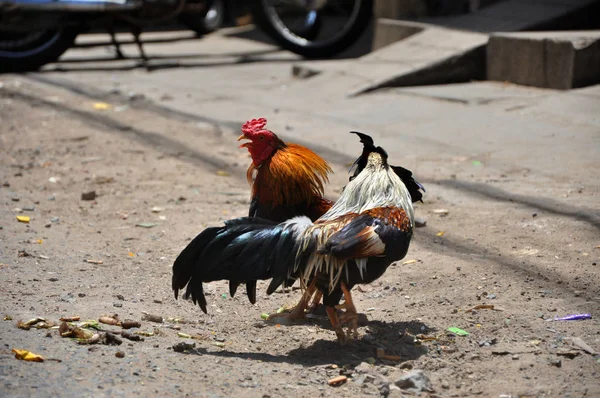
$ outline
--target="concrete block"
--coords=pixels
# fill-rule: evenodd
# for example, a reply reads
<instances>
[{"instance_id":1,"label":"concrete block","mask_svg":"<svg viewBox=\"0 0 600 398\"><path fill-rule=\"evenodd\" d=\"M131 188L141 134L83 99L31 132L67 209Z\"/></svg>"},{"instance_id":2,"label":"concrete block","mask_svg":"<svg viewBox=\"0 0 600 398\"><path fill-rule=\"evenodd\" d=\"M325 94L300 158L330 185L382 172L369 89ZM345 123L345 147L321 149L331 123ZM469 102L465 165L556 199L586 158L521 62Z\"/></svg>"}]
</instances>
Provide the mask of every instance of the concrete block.
<instances>
[{"instance_id":1,"label":"concrete block","mask_svg":"<svg viewBox=\"0 0 600 398\"><path fill-rule=\"evenodd\" d=\"M375 18L388 18L392 19L411 18L422 17L427 15L428 9L426 0L375 0L374 9L374 14Z\"/></svg>"},{"instance_id":2,"label":"concrete block","mask_svg":"<svg viewBox=\"0 0 600 398\"><path fill-rule=\"evenodd\" d=\"M490 37L487 49L487 80L494 80L507 81L524 85L565 90L573 88L581 87L600 82L600 31L590 31L570 32L538 32L495 34Z\"/></svg>"},{"instance_id":3,"label":"concrete block","mask_svg":"<svg viewBox=\"0 0 600 398\"><path fill-rule=\"evenodd\" d=\"M402 40L416 33L418 33L425 29L426 25L414 22L394 20L395 19L379 18L376 22L372 48L373 51Z\"/></svg>"}]
</instances>

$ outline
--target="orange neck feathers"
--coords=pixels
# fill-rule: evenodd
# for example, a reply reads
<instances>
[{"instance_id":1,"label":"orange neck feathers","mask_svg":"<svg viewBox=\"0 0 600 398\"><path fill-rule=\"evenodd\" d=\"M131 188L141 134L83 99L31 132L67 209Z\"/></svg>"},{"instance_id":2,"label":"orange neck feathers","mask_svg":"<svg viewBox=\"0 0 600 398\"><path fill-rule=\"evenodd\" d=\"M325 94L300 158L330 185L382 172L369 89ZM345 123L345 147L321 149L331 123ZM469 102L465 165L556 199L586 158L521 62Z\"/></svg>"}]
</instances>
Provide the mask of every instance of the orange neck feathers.
<instances>
[{"instance_id":1,"label":"orange neck feathers","mask_svg":"<svg viewBox=\"0 0 600 398\"><path fill-rule=\"evenodd\" d=\"M252 197L258 197L260 202L268 203L273 207L282 205L291 206L302 204L310 205L324 194L324 183L328 181L328 175L332 170L326 161L310 150L302 146L294 144L286 144L286 146L276 151L271 158L267 160L257 167L252 163L248 169L247 174L248 181L252 186ZM254 170L258 171L254 178Z\"/></svg>"}]
</instances>

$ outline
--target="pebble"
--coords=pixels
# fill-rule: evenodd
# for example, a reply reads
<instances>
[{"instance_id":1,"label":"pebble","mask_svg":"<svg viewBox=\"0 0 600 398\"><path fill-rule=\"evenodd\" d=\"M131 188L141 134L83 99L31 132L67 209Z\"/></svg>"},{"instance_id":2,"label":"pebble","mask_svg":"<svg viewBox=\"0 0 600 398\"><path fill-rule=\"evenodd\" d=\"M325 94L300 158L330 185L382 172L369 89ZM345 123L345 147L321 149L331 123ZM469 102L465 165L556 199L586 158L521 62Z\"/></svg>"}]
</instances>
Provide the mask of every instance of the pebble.
<instances>
[{"instance_id":1,"label":"pebble","mask_svg":"<svg viewBox=\"0 0 600 398\"><path fill-rule=\"evenodd\" d=\"M60 297L60 301L70 303L75 303L76 301L72 293L68 293Z\"/></svg>"},{"instance_id":2,"label":"pebble","mask_svg":"<svg viewBox=\"0 0 600 398\"><path fill-rule=\"evenodd\" d=\"M95 200L97 196L95 190L94 190L87 192L83 192L81 195L81 200L86 201L90 201Z\"/></svg>"},{"instance_id":3,"label":"pebble","mask_svg":"<svg viewBox=\"0 0 600 398\"><path fill-rule=\"evenodd\" d=\"M512 360L519 360L519 358L520 358L518 354L513 354L512 356Z\"/></svg>"},{"instance_id":4,"label":"pebble","mask_svg":"<svg viewBox=\"0 0 600 398\"><path fill-rule=\"evenodd\" d=\"M123 307L123 304L121 303L115 302L117 303L113 303L113 306L119 308Z\"/></svg>"},{"instance_id":5,"label":"pebble","mask_svg":"<svg viewBox=\"0 0 600 398\"><path fill-rule=\"evenodd\" d=\"M47 200L50 201L54 201L55 199L55 195L51 195L47 197Z\"/></svg>"},{"instance_id":6,"label":"pebble","mask_svg":"<svg viewBox=\"0 0 600 398\"><path fill-rule=\"evenodd\" d=\"M441 383L441 387L444 389L449 389L450 387L450 385L448 381L447 380L443 380Z\"/></svg>"},{"instance_id":7,"label":"pebble","mask_svg":"<svg viewBox=\"0 0 600 398\"><path fill-rule=\"evenodd\" d=\"M419 217L415 217L415 226L418 228L427 226L426 225L427 221L425 218Z\"/></svg>"},{"instance_id":8,"label":"pebble","mask_svg":"<svg viewBox=\"0 0 600 398\"><path fill-rule=\"evenodd\" d=\"M418 370L413 370L401 376L394 381L394 385L401 389L416 393L425 392L432 392L433 388L430 380L423 370L416 369Z\"/></svg>"},{"instance_id":9,"label":"pebble","mask_svg":"<svg viewBox=\"0 0 600 398\"><path fill-rule=\"evenodd\" d=\"M550 364L559 368L563 367L562 366L562 361L559 359L551 359L550 362Z\"/></svg>"}]
</instances>

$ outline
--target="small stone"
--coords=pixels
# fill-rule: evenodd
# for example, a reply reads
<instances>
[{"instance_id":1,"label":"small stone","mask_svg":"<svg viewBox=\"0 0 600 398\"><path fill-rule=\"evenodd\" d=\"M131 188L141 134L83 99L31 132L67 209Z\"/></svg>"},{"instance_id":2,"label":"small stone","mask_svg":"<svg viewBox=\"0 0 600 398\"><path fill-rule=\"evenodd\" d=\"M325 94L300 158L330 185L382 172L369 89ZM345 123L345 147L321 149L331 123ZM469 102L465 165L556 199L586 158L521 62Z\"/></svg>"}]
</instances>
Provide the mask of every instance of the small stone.
<instances>
[{"instance_id":1,"label":"small stone","mask_svg":"<svg viewBox=\"0 0 600 398\"><path fill-rule=\"evenodd\" d=\"M90 192L85 192L81 194L81 200L87 201L91 201L96 199L96 192L94 191L88 191Z\"/></svg>"},{"instance_id":2,"label":"small stone","mask_svg":"<svg viewBox=\"0 0 600 398\"><path fill-rule=\"evenodd\" d=\"M59 223L60 221L59 217L52 217L50 220L51 223Z\"/></svg>"},{"instance_id":3,"label":"small stone","mask_svg":"<svg viewBox=\"0 0 600 398\"><path fill-rule=\"evenodd\" d=\"M116 357L119 358L123 358L125 357L125 353L122 351L117 351L115 354Z\"/></svg>"},{"instance_id":4,"label":"small stone","mask_svg":"<svg viewBox=\"0 0 600 398\"><path fill-rule=\"evenodd\" d=\"M47 197L47 200L50 201L55 201L55 195L51 195Z\"/></svg>"},{"instance_id":5,"label":"small stone","mask_svg":"<svg viewBox=\"0 0 600 398\"><path fill-rule=\"evenodd\" d=\"M421 227L425 227L427 222L428 221L424 218L420 217L415 217L415 227L419 228Z\"/></svg>"},{"instance_id":6,"label":"small stone","mask_svg":"<svg viewBox=\"0 0 600 398\"><path fill-rule=\"evenodd\" d=\"M354 368L354 371L358 373L368 373L372 372L373 368L374 367L366 362L362 362Z\"/></svg>"},{"instance_id":7,"label":"small stone","mask_svg":"<svg viewBox=\"0 0 600 398\"><path fill-rule=\"evenodd\" d=\"M512 360L519 360L519 358L520 358L518 354L513 354L512 356Z\"/></svg>"},{"instance_id":8,"label":"small stone","mask_svg":"<svg viewBox=\"0 0 600 398\"><path fill-rule=\"evenodd\" d=\"M424 391L427 392L433 392L432 384L430 380L425 373L421 370L413 370L403 375L394 381L394 384L401 389L406 390L413 392L419 393Z\"/></svg>"},{"instance_id":9,"label":"small stone","mask_svg":"<svg viewBox=\"0 0 600 398\"><path fill-rule=\"evenodd\" d=\"M60 297L60 301L70 303L75 303L76 299L74 297L72 293L68 293Z\"/></svg>"},{"instance_id":10,"label":"small stone","mask_svg":"<svg viewBox=\"0 0 600 398\"><path fill-rule=\"evenodd\" d=\"M447 380L443 380L441 383L441 387L444 389L449 389L450 387L450 385L448 381Z\"/></svg>"},{"instance_id":11,"label":"small stone","mask_svg":"<svg viewBox=\"0 0 600 398\"><path fill-rule=\"evenodd\" d=\"M559 359L551 359L550 362L551 365L560 368L562 367L562 361Z\"/></svg>"},{"instance_id":12,"label":"small stone","mask_svg":"<svg viewBox=\"0 0 600 398\"><path fill-rule=\"evenodd\" d=\"M57 282L59 279L55 277L52 277L48 279L50 282Z\"/></svg>"},{"instance_id":13,"label":"small stone","mask_svg":"<svg viewBox=\"0 0 600 398\"><path fill-rule=\"evenodd\" d=\"M119 308L123 307L123 304L121 303L115 302L117 303L113 303L113 306Z\"/></svg>"},{"instance_id":14,"label":"small stone","mask_svg":"<svg viewBox=\"0 0 600 398\"><path fill-rule=\"evenodd\" d=\"M157 304L162 304L162 300L158 299L154 299L153 302Z\"/></svg>"},{"instance_id":15,"label":"small stone","mask_svg":"<svg viewBox=\"0 0 600 398\"><path fill-rule=\"evenodd\" d=\"M133 92L129 92L128 95L129 102L130 101L136 101L143 100L145 97L145 95L143 94Z\"/></svg>"},{"instance_id":16,"label":"small stone","mask_svg":"<svg viewBox=\"0 0 600 398\"><path fill-rule=\"evenodd\" d=\"M405 361L398 365L399 368L402 369L409 370L414 368L414 363L411 361Z\"/></svg>"}]
</instances>

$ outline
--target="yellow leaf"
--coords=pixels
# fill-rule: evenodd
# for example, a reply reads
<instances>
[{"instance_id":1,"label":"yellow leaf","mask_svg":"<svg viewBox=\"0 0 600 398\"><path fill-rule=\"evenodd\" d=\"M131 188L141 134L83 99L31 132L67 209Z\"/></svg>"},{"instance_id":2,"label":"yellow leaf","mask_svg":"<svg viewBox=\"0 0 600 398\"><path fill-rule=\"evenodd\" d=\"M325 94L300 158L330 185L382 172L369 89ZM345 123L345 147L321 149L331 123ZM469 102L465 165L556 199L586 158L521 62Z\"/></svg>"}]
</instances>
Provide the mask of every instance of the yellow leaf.
<instances>
[{"instance_id":1,"label":"yellow leaf","mask_svg":"<svg viewBox=\"0 0 600 398\"><path fill-rule=\"evenodd\" d=\"M29 223L30 221L30 217L28 216L16 216L17 220L20 222L25 223Z\"/></svg>"},{"instance_id":2,"label":"yellow leaf","mask_svg":"<svg viewBox=\"0 0 600 398\"><path fill-rule=\"evenodd\" d=\"M44 360L43 356L38 355L26 350L18 349L13 348L12 351L15 355L15 358L22 360L28 361L39 362L43 362Z\"/></svg>"},{"instance_id":3,"label":"yellow leaf","mask_svg":"<svg viewBox=\"0 0 600 398\"><path fill-rule=\"evenodd\" d=\"M113 107L109 104L104 102L97 102L93 104L93 108L96 110L107 110Z\"/></svg>"},{"instance_id":4,"label":"yellow leaf","mask_svg":"<svg viewBox=\"0 0 600 398\"><path fill-rule=\"evenodd\" d=\"M444 233L445 232L441 231L437 233L436 236L440 237L444 235Z\"/></svg>"},{"instance_id":5,"label":"yellow leaf","mask_svg":"<svg viewBox=\"0 0 600 398\"><path fill-rule=\"evenodd\" d=\"M132 252L129 252L128 255L129 257L133 257L136 255Z\"/></svg>"},{"instance_id":6,"label":"yellow leaf","mask_svg":"<svg viewBox=\"0 0 600 398\"><path fill-rule=\"evenodd\" d=\"M402 265L406 265L415 263L418 261L415 259L410 259L412 260L407 260L403 262L402 261Z\"/></svg>"},{"instance_id":7,"label":"yellow leaf","mask_svg":"<svg viewBox=\"0 0 600 398\"><path fill-rule=\"evenodd\" d=\"M43 240L42 239L38 239L36 242L36 243L41 244L43 243Z\"/></svg>"},{"instance_id":8,"label":"yellow leaf","mask_svg":"<svg viewBox=\"0 0 600 398\"><path fill-rule=\"evenodd\" d=\"M228 171L222 170L217 170L216 173L217 176L225 177L230 176L230 173Z\"/></svg>"}]
</instances>

